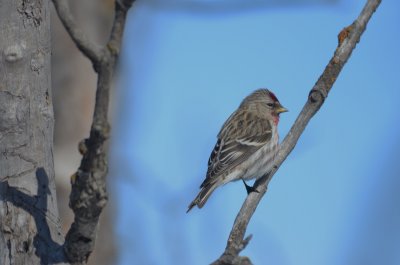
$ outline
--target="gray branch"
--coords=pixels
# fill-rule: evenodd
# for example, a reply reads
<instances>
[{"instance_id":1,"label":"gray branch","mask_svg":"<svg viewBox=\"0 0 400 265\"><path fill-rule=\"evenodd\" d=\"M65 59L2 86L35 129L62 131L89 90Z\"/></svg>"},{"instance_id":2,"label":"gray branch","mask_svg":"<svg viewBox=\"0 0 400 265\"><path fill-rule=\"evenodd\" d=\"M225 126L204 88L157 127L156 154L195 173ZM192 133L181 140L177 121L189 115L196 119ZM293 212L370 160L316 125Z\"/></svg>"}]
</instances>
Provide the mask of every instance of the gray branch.
<instances>
[{"instance_id":1,"label":"gray branch","mask_svg":"<svg viewBox=\"0 0 400 265\"><path fill-rule=\"evenodd\" d=\"M80 50L91 60L98 75L94 115L89 138L82 141L79 145L79 150L83 156L78 171L71 177L72 188L70 196L70 206L74 213L74 221L66 236L65 243L63 247L68 261L77 264L85 263L94 247L98 225L99 217L108 200L105 178L108 170L107 159L107 153L105 150L105 143L109 136L110 128L107 117L108 112L110 88L115 68L120 51L121 43L126 19L126 15L134 0L116 1L114 20L109 40L103 47L99 47L93 44L82 32L74 22L68 8L67 4L65 0L53 0L55 7L60 18L72 39Z\"/></svg>"},{"instance_id":2,"label":"gray branch","mask_svg":"<svg viewBox=\"0 0 400 265\"><path fill-rule=\"evenodd\" d=\"M71 14L68 4L68 0L52 0L59 18L70 36L82 53L90 59L93 63L99 61L101 56L101 48L89 39L87 35L77 26L74 19Z\"/></svg>"},{"instance_id":3,"label":"gray branch","mask_svg":"<svg viewBox=\"0 0 400 265\"><path fill-rule=\"evenodd\" d=\"M382 0L368 0L357 19L349 26L345 28L339 33L338 38L339 42L333 56L326 67L324 71L310 92L306 103L289 132L281 144L278 156L275 162L274 169L266 175L256 181L255 187L260 193L250 193L244 202L236 218L228 239L226 249L219 259L212 263L213 265L242 264L251 264L248 258L239 256L240 251L247 245L249 238L243 239L245 235L247 226L260 201L266 192L268 184L273 176L294 148L299 138L310 120L316 113L319 110L343 67L349 58L364 31L369 20L379 5Z\"/></svg>"}]
</instances>

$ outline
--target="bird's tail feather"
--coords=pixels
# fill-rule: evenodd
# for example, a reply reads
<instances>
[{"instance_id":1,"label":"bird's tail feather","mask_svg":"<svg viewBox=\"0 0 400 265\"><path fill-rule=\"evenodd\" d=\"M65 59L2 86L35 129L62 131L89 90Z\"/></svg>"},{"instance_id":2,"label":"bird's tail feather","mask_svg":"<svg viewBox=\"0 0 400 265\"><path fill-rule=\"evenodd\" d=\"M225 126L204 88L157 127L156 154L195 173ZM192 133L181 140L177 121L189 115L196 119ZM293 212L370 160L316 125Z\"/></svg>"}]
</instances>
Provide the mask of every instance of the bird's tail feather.
<instances>
[{"instance_id":1,"label":"bird's tail feather","mask_svg":"<svg viewBox=\"0 0 400 265\"><path fill-rule=\"evenodd\" d=\"M207 201L210 196L214 190L218 187L217 183L208 183L207 185L203 186L199 193L196 197L190 204L188 207L187 213L195 206L196 206L197 204L198 208L202 208Z\"/></svg>"}]
</instances>

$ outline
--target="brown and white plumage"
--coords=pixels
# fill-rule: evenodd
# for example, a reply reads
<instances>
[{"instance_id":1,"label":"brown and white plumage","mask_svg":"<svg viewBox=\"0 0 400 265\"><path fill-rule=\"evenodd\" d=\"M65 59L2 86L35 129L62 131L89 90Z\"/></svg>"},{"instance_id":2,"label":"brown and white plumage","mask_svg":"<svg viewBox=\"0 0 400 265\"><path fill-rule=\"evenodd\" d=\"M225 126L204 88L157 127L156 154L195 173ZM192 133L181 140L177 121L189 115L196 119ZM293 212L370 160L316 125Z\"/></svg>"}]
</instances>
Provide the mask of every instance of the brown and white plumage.
<instances>
[{"instance_id":1,"label":"brown and white plumage","mask_svg":"<svg viewBox=\"0 0 400 265\"><path fill-rule=\"evenodd\" d=\"M201 209L213 191L218 187L232 181L241 179L245 180L260 177L271 170L272 165L277 152L278 142L278 133L277 128L280 113L287 111L279 102L275 95L270 91L266 89L260 89L255 91L244 99L237 110L229 117L222 127L219 133L217 142L209 158L206 178L200 186L201 190L194 200L190 204L187 211L189 211L196 205Z\"/></svg>"}]
</instances>

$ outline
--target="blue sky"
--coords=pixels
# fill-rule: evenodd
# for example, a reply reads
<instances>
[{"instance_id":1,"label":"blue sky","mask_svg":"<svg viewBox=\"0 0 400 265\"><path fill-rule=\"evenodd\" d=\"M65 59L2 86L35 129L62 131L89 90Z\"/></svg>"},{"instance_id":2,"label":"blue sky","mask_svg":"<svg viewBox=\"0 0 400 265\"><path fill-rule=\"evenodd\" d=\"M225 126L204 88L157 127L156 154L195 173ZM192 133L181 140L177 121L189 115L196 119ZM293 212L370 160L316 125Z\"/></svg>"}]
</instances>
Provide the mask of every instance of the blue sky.
<instances>
[{"instance_id":1,"label":"blue sky","mask_svg":"<svg viewBox=\"0 0 400 265\"><path fill-rule=\"evenodd\" d=\"M209 155L215 143L217 133L225 120L237 107L243 98L257 88L265 87L271 89L290 112L282 114L279 131L283 139L307 99L307 95L328 62L337 44L337 34L357 17L365 1L328 1L324 4L311 1L280 5L275 0L269 5L257 0L244 7L239 0L229 7L229 1L193 1L198 6L193 9L188 1L171 0L171 5L165 5L154 0L136 2L129 14L116 95L110 165L111 188L118 205L116 232L120 249L118 264L207 264L218 258L223 251L235 217L246 195L243 183L236 182L217 189L203 209L185 213L188 204L194 198L205 175ZM400 264L400 164L400 117L397 112L400 89L397 78L400 74L399 1L388 0L383 2L369 24L359 44L341 73L324 105L307 127L296 147L270 183L269 188L252 219L246 233L254 236L242 254L247 256L256 264L294 265L345 264Z\"/></svg>"}]
</instances>

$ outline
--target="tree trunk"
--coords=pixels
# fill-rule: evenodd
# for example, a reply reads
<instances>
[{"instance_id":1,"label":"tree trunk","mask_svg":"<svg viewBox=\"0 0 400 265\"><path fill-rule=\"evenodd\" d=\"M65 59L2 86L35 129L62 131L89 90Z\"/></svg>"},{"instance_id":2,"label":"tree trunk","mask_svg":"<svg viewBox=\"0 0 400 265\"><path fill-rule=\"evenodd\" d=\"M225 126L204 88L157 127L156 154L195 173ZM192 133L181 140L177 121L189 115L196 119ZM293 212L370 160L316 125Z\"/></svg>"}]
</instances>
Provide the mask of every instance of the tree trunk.
<instances>
[{"instance_id":1,"label":"tree trunk","mask_svg":"<svg viewBox=\"0 0 400 265\"><path fill-rule=\"evenodd\" d=\"M59 263L62 259L61 247L63 239L61 233L59 217L57 208L52 147L53 149L53 126L54 122L51 92L50 63L51 50L50 39L50 13L48 0L0 0L0 138L0 264L48 264Z\"/></svg>"}]
</instances>

